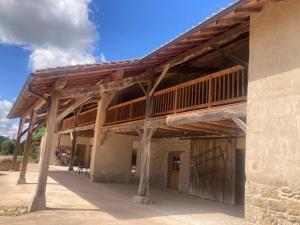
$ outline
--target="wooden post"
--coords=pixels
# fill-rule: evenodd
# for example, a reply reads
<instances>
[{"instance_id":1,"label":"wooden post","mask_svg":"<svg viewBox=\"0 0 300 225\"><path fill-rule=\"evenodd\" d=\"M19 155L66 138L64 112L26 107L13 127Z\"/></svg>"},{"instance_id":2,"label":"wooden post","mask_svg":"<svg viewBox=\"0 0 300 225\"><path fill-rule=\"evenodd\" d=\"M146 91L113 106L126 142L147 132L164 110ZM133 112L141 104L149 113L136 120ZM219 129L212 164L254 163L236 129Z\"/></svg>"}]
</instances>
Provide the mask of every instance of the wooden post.
<instances>
[{"instance_id":1,"label":"wooden post","mask_svg":"<svg viewBox=\"0 0 300 225\"><path fill-rule=\"evenodd\" d=\"M28 157L31 152L32 142L32 135L34 126L36 121L36 117L37 113L36 112L33 108L30 114L30 120L29 125L26 142L25 145L23 155L21 169L17 183L18 184L25 184L26 182L26 178L25 178L27 167L28 161Z\"/></svg>"},{"instance_id":2,"label":"wooden post","mask_svg":"<svg viewBox=\"0 0 300 225\"><path fill-rule=\"evenodd\" d=\"M70 132L70 134L72 143L71 150L71 154L69 163L69 167L68 169L69 171L73 171L74 169L73 170L74 163L76 152L76 148L77 136L77 132L75 131L74 131Z\"/></svg>"},{"instance_id":3,"label":"wooden post","mask_svg":"<svg viewBox=\"0 0 300 225\"><path fill-rule=\"evenodd\" d=\"M133 196L133 201L136 202L144 204L149 204L151 203L151 199L149 195L149 188L150 166L150 150L151 140L154 130L154 129L149 127L149 119L151 115L152 107L151 88L151 84L149 81L148 86L146 98L145 117L145 121L144 125L143 130L137 130L138 133L141 139L142 149L141 164L141 168L140 181L137 195Z\"/></svg>"},{"instance_id":4,"label":"wooden post","mask_svg":"<svg viewBox=\"0 0 300 225\"><path fill-rule=\"evenodd\" d=\"M65 86L65 81L58 80L55 84L52 90L52 94L49 101L49 105L47 117L47 121L46 136L44 146L42 150L41 157L40 168L36 191L29 207L29 211L31 212L44 209L46 208L46 199L45 195L47 179L49 167L50 155L51 154L53 138L56 127L56 120L58 108L59 101L59 97L58 92Z\"/></svg>"},{"instance_id":5,"label":"wooden post","mask_svg":"<svg viewBox=\"0 0 300 225\"><path fill-rule=\"evenodd\" d=\"M21 118L20 119L19 126L18 130L17 137L15 145L13 159L11 167L11 171L15 171L19 169L20 168L16 168L17 156L20 149L20 141L22 134L23 129L25 121L25 118L23 117Z\"/></svg>"},{"instance_id":6,"label":"wooden post","mask_svg":"<svg viewBox=\"0 0 300 225\"><path fill-rule=\"evenodd\" d=\"M103 125L105 121L105 118L106 110L112 100L115 93L103 93L99 102L98 103L96 120L95 127L93 143L91 159L90 170L90 181L91 183L95 182L96 178L95 171L97 150L103 143L106 133L103 129Z\"/></svg>"}]
</instances>

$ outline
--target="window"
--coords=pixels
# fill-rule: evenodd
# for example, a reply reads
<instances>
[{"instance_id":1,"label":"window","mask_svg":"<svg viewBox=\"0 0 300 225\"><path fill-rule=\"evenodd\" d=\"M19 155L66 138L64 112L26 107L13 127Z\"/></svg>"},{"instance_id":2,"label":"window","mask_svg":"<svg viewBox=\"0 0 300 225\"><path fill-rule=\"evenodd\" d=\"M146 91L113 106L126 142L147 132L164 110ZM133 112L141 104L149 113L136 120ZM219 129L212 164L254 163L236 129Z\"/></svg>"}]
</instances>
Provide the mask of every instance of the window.
<instances>
[{"instance_id":1,"label":"window","mask_svg":"<svg viewBox=\"0 0 300 225\"><path fill-rule=\"evenodd\" d=\"M132 152L131 168L131 174L134 175L136 174L137 158L137 152L134 148Z\"/></svg>"}]
</instances>

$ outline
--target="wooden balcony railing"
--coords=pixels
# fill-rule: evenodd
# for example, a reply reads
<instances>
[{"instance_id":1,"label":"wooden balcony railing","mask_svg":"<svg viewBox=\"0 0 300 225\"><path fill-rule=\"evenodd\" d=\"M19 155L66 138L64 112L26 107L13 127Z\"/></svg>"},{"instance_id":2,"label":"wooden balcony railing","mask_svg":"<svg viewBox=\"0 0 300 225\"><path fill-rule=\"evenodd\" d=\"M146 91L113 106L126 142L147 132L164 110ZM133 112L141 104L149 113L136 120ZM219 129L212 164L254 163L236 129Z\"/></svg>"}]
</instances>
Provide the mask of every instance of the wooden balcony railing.
<instances>
[{"instance_id":1,"label":"wooden balcony railing","mask_svg":"<svg viewBox=\"0 0 300 225\"><path fill-rule=\"evenodd\" d=\"M244 101L246 100L247 92L247 86L248 80L246 70L241 66L236 66L231 68L220 71L173 87L156 92L153 96L153 102L152 117L161 116L174 113L217 106ZM108 108L106 112L105 125L109 125L143 119L145 114L145 109L146 97L142 97L137 99L116 105Z\"/></svg>"},{"instance_id":2,"label":"wooden balcony railing","mask_svg":"<svg viewBox=\"0 0 300 225\"><path fill-rule=\"evenodd\" d=\"M77 126L88 125L86 124L94 123L96 119L97 111L96 107L95 109L92 109L79 114L77 118ZM64 120L63 120L62 124L61 129L62 130L70 129L75 127L76 123L75 116L68 118Z\"/></svg>"},{"instance_id":3,"label":"wooden balcony railing","mask_svg":"<svg viewBox=\"0 0 300 225\"><path fill-rule=\"evenodd\" d=\"M237 66L209 75L172 87L153 93L153 107L151 116L153 117L162 116L174 113L217 106L245 101L247 94L247 84L248 80L246 70L241 66ZM107 108L106 112L105 125L110 125L143 119L145 115L145 111L146 97L142 97ZM78 115L77 120L77 126L81 126L87 124L94 123L96 119L97 109L91 109ZM71 117L64 120L62 124L61 130L64 130L74 128L76 124L75 117Z\"/></svg>"}]
</instances>

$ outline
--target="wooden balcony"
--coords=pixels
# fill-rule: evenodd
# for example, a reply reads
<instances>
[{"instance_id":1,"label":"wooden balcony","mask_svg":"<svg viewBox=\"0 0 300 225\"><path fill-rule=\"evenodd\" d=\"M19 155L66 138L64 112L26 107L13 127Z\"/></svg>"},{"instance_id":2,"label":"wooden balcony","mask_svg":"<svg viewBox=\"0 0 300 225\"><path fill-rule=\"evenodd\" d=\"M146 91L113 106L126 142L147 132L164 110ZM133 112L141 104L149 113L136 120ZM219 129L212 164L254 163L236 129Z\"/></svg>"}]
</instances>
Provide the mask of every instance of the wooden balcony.
<instances>
[{"instance_id":1,"label":"wooden balcony","mask_svg":"<svg viewBox=\"0 0 300 225\"><path fill-rule=\"evenodd\" d=\"M77 118L77 125L76 125L76 121L74 116L71 117L64 120L63 120L61 128L61 130L65 130L70 129L76 127L74 126L81 126L93 123L95 122L97 113L97 108L94 108L79 114Z\"/></svg>"},{"instance_id":2,"label":"wooden balcony","mask_svg":"<svg viewBox=\"0 0 300 225\"><path fill-rule=\"evenodd\" d=\"M245 69L241 66L236 66L231 68L220 71L173 87L156 92L153 97L153 107L151 117L158 117L181 112L214 107L229 104L246 101L248 77ZM139 120L144 118L145 110L146 97L142 97L137 99L116 105L108 108L106 112L105 125L112 125L132 121Z\"/></svg>"},{"instance_id":3,"label":"wooden balcony","mask_svg":"<svg viewBox=\"0 0 300 225\"><path fill-rule=\"evenodd\" d=\"M151 117L158 117L188 111L209 108L246 101L248 77L245 69L241 66L236 66L209 75L174 86L154 93L153 100L153 107ZM146 97L142 97L133 100L109 107L106 112L105 122L105 126L113 125L133 121L144 119L145 111ZM96 119L97 108L78 114L77 125L74 116L64 120L62 124L61 130L65 130L85 125L94 123Z\"/></svg>"}]
</instances>

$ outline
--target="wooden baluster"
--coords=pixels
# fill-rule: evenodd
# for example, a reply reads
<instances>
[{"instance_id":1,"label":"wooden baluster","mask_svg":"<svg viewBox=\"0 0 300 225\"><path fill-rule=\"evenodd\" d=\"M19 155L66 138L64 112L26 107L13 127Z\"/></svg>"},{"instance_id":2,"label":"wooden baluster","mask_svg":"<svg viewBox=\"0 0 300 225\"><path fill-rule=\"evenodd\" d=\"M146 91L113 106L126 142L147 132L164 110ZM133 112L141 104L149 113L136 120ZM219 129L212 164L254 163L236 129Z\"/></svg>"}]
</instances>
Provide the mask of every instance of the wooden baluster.
<instances>
[{"instance_id":1,"label":"wooden baluster","mask_svg":"<svg viewBox=\"0 0 300 225\"><path fill-rule=\"evenodd\" d=\"M132 113L133 103L131 103L129 109L129 114L128 121L131 121L132 117Z\"/></svg>"},{"instance_id":2,"label":"wooden baluster","mask_svg":"<svg viewBox=\"0 0 300 225\"><path fill-rule=\"evenodd\" d=\"M178 90L180 89L177 88L174 93L173 95L174 97L174 103L173 108L175 114L177 112L177 108L178 96Z\"/></svg>"},{"instance_id":3,"label":"wooden baluster","mask_svg":"<svg viewBox=\"0 0 300 225\"><path fill-rule=\"evenodd\" d=\"M222 76L223 84L223 99L224 101L226 99L225 92L226 94L225 90L226 90L225 86L226 88L225 84L226 78L226 74Z\"/></svg>"},{"instance_id":4,"label":"wooden baluster","mask_svg":"<svg viewBox=\"0 0 300 225\"><path fill-rule=\"evenodd\" d=\"M240 81L239 83L240 77L240 71L235 72L237 73L237 97L240 97Z\"/></svg>"},{"instance_id":5,"label":"wooden baluster","mask_svg":"<svg viewBox=\"0 0 300 225\"><path fill-rule=\"evenodd\" d=\"M242 79L241 77L242 85L242 96L245 96L245 87L244 89L245 84L244 79L245 81L244 73L244 69L242 69L241 74Z\"/></svg>"},{"instance_id":6,"label":"wooden baluster","mask_svg":"<svg viewBox=\"0 0 300 225\"><path fill-rule=\"evenodd\" d=\"M226 74L227 80L227 99L231 98L230 97L230 84L229 86L230 80L230 74Z\"/></svg>"},{"instance_id":7,"label":"wooden baluster","mask_svg":"<svg viewBox=\"0 0 300 225\"><path fill-rule=\"evenodd\" d=\"M213 92L212 87L212 77L210 77L209 80L208 97L208 107L211 107L212 99L213 96L212 95Z\"/></svg>"}]
</instances>

